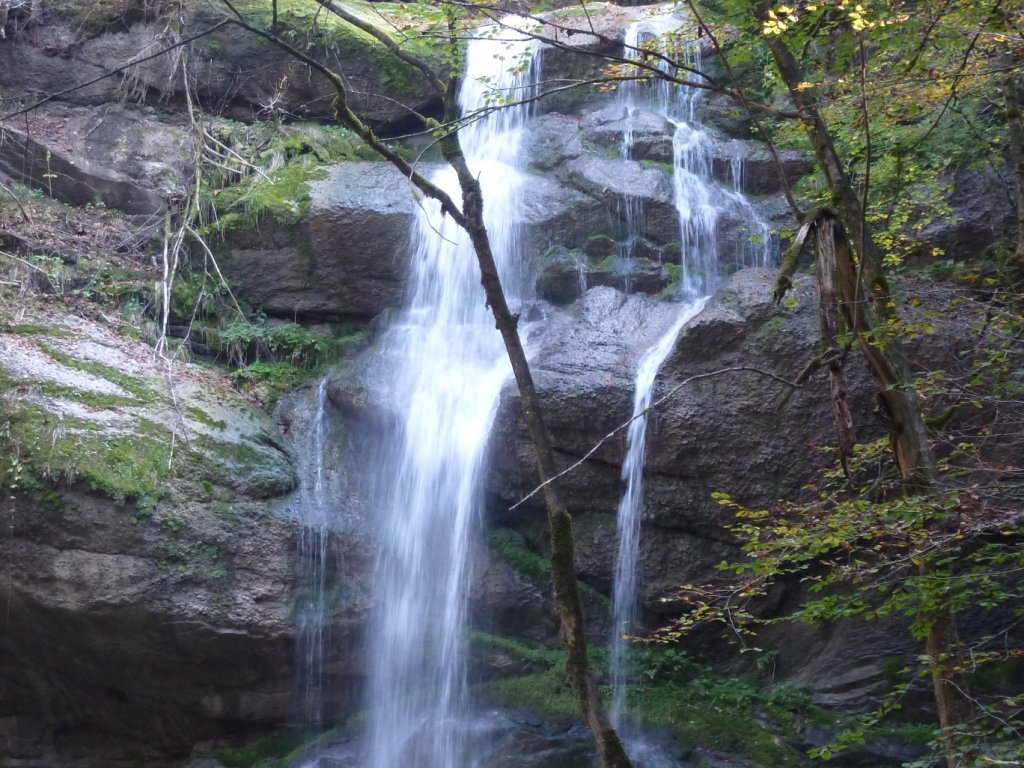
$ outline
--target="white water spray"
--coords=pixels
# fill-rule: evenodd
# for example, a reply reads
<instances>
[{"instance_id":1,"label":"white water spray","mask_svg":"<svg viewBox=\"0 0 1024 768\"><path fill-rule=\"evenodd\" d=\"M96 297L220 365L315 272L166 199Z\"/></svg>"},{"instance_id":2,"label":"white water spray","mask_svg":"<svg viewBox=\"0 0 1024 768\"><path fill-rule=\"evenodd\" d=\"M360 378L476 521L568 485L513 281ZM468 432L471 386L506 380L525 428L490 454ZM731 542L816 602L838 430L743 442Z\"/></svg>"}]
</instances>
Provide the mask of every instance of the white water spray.
<instances>
[{"instance_id":1,"label":"white water spray","mask_svg":"<svg viewBox=\"0 0 1024 768\"><path fill-rule=\"evenodd\" d=\"M428 199L415 223L410 304L401 319L387 330L383 356L396 362L383 376L390 384L400 423L393 443L378 460L380 554L376 569L377 606L369 637L371 660L369 743L366 764L372 768L454 768L471 764L466 749L466 690L464 640L470 545L477 528L482 459L502 384L510 372L506 354L484 300L476 258L467 236ZM507 277L516 253L517 235L514 215L521 195L519 144L527 107L511 107L495 111L464 128L459 135L469 164L480 179L485 203L485 221L499 271ZM505 99L516 100L531 95L539 69L539 50L534 42L503 30L470 42L459 106L464 116ZM432 179L456 200L462 200L453 172L449 168Z\"/></svg>"}]
</instances>

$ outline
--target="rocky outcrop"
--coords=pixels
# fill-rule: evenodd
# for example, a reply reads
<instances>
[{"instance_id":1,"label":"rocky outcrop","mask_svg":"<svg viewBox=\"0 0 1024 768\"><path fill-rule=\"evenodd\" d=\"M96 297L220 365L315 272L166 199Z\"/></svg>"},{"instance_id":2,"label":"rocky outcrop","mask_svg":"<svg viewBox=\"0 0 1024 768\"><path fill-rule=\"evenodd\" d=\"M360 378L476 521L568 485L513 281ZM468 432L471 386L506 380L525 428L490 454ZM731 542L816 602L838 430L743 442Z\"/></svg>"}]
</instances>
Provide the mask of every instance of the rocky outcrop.
<instances>
[{"instance_id":1,"label":"rocky outcrop","mask_svg":"<svg viewBox=\"0 0 1024 768\"><path fill-rule=\"evenodd\" d=\"M169 203L185 198L195 150L192 139L180 121L160 115L151 108L129 109L115 103L105 104L100 109L50 103L27 113L16 127L6 126L0 138L0 172L27 185L43 190L52 197L72 205L117 208L127 213L151 215L161 213Z\"/></svg>"},{"instance_id":2,"label":"rocky outcrop","mask_svg":"<svg viewBox=\"0 0 1024 768\"><path fill-rule=\"evenodd\" d=\"M930 219L917 235L918 244L911 260L926 265L934 262L936 248L944 258L965 259L981 256L990 245L1003 243L1008 232L1014 231L1016 213L1009 190L1008 170L990 169L983 171L960 169L947 178L948 185L941 202L948 207L948 213L942 212L935 220L932 206L922 213Z\"/></svg>"},{"instance_id":3,"label":"rocky outcrop","mask_svg":"<svg viewBox=\"0 0 1024 768\"><path fill-rule=\"evenodd\" d=\"M242 120L276 117L332 120L334 91L329 82L280 49L232 24L217 26L226 20L225 9L212 2L195 2L182 7L127 3L116 6L68 7L64 16L46 10L8 39L0 39L0 86L7 98L30 101L53 94L71 104L93 106L127 100L154 103L184 100L187 81L199 103L211 112ZM317 26L309 15L282 15L282 23L290 28L291 42L305 46L325 64L345 70L351 92L351 106L376 126L401 125L412 110L429 114L432 101L421 75L403 63L390 61L383 48L366 36L350 33L329 21ZM129 67L124 66L184 39L199 35L185 60L175 56L156 56ZM254 4L250 19L258 23L269 22L269 5ZM125 71L103 78L115 68Z\"/></svg>"},{"instance_id":4,"label":"rocky outcrop","mask_svg":"<svg viewBox=\"0 0 1024 768\"><path fill-rule=\"evenodd\" d=\"M383 162L352 162L331 167L327 179L311 182L309 211L296 226L278 224L272 220L263 221L258 229L228 232L224 248L219 249L219 266L236 287L240 296L272 315L321 319L370 318L402 304L412 255L411 232L421 202L407 178L391 165ZM537 254L549 247L554 240L579 246L604 217L604 208L593 200L542 177L532 177L517 212L524 252ZM419 169L429 176L441 170L429 166Z\"/></svg>"},{"instance_id":5,"label":"rocky outcrop","mask_svg":"<svg viewBox=\"0 0 1024 768\"><path fill-rule=\"evenodd\" d=\"M3 543L5 609L0 617L0 752L22 765L55 765L79 756L90 759L157 758L186 753L197 741L274 726L291 718L294 681L291 606L295 525L276 513L273 499L291 491L297 482L288 445L272 421L237 397L213 371L155 357L151 349L96 322L55 311L23 307L14 323L7 312L0 330L0 414L5 459L3 514L9 525Z\"/></svg>"},{"instance_id":6,"label":"rocky outcrop","mask_svg":"<svg viewBox=\"0 0 1024 768\"><path fill-rule=\"evenodd\" d=\"M661 601L680 584L714 580L716 563L738 554L724 526L729 520L710 494L725 489L741 504L754 506L793 496L817 475L822 450L835 442L827 387L821 373L796 390L754 371L732 371L682 384L690 378L743 365L791 381L817 352L818 325L815 287L806 278L799 283L794 307L775 307L770 300L773 274L766 270L744 270L733 276L714 299L680 334L675 351L661 370L654 398L674 393L650 415L646 461L644 526L640 556L642 602L650 615L673 611L673 603ZM544 328L533 357L534 377L561 467L569 467L631 416L635 371L641 354L671 325L679 305L596 287L565 308L545 308ZM823 635L807 630L776 636L782 668L816 690L822 703L848 705L882 689L886 680L881 659L913 652L912 644L891 639L907 635L861 624ZM593 456L558 481L575 521L578 572L587 582L604 591L610 586L617 543L615 514L623 489L620 474L626 448L624 429L602 443ZM507 389L495 425L489 486L493 521L521 531L534 551L546 550L537 497L511 512L508 508L536 486L535 464L520 419L517 393ZM958 349L948 339L967 343L964 328L984 310L967 302L941 320L947 326L912 343L912 354L919 365L952 366ZM847 368L849 399L862 440L884 431L874 415L875 387L859 359L852 355ZM932 309L945 306L943 295L932 288L924 294ZM811 644L818 650L811 665L802 650ZM918 296L912 283L901 290ZM716 657L715 641L704 650Z\"/></svg>"}]
</instances>

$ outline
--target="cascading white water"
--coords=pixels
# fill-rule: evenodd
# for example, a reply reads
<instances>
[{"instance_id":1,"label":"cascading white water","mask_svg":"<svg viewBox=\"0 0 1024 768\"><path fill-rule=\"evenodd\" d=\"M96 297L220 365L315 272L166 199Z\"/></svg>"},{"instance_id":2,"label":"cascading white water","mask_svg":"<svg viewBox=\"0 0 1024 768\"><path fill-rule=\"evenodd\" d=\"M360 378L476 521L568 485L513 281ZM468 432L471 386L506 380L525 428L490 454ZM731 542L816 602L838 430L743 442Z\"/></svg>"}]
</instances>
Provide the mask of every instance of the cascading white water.
<instances>
[{"instance_id":1,"label":"cascading white water","mask_svg":"<svg viewBox=\"0 0 1024 768\"><path fill-rule=\"evenodd\" d=\"M298 454L304 459L300 469L301 481L296 512L300 527L298 543L299 572L297 576L301 591L296 603L295 614L298 632L296 651L297 678L299 687L300 720L309 725L319 726L324 719L323 704L324 666L327 617L327 546L333 495L329 491L326 464L328 437L326 380L322 380L317 389L315 405L306 434L304 450Z\"/></svg>"},{"instance_id":2,"label":"cascading white water","mask_svg":"<svg viewBox=\"0 0 1024 768\"><path fill-rule=\"evenodd\" d=\"M463 735L466 698L464 639L469 552L477 521L482 458L502 385L510 371L503 345L485 304L476 258L468 239L433 201L424 201L413 233L412 286L408 310L386 332L384 357L395 362L382 377L389 382L401 421L394 442L378 461L380 554L376 569L377 606L368 642L371 656L370 718L366 764L374 768L452 768L469 764ZM485 221L499 270L506 277L516 254L515 212L520 195L519 144L527 107L511 107L493 112L465 127L459 134L468 162L481 181L485 203ZM539 52L535 42L495 28L469 43L464 79L459 99L463 116L493 104L528 96L538 80ZM431 179L458 201L462 198L450 168Z\"/></svg>"},{"instance_id":3,"label":"cascading white water","mask_svg":"<svg viewBox=\"0 0 1024 768\"><path fill-rule=\"evenodd\" d=\"M647 425L646 411L652 401L657 373L672 351L681 329L704 308L718 281L719 255L717 243L719 219L727 210L742 211L752 222L751 230L756 234L749 246L740 248L740 262L766 265L770 254L768 228L758 218L737 187L726 191L712 182L711 139L695 118L700 90L657 80L653 88L642 88L628 82L622 90L622 99L630 119L640 108L658 112L674 124L673 150L674 158L673 178L676 208L679 216L681 252L679 290L681 301L676 322L642 357L637 376L633 412L622 476L627 486L617 513L618 546L615 566L613 604L613 633L610 645L610 664L613 689L611 712L613 724L621 731L625 731L626 695L629 672L629 633L635 630L638 617L640 524L644 506L643 481ZM700 50L695 43L666 42L665 34L679 30L680 19L671 15L647 19L629 26L625 39L627 57L638 58L641 46L654 44L661 53L678 58L693 70L700 71ZM629 158L632 147L632 130L624 131L622 155ZM639 747L625 735L628 748L635 752ZM661 60L658 65L669 74L671 65ZM684 70L677 70L678 76L685 77ZM734 179L739 178L739 171L733 170Z\"/></svg>"}]
</instances>

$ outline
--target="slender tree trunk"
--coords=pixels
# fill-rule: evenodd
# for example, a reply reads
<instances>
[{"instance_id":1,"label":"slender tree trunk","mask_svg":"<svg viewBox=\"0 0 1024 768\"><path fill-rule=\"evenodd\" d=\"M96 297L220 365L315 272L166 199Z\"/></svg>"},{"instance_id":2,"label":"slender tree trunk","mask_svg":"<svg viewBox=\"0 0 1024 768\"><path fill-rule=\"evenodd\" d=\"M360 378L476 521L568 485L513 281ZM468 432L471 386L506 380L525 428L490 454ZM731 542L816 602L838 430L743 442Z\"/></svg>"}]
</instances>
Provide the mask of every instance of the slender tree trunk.
<instances>
[{"instance_id":1,"label":"slender tree trunk","mask_svg":"<svg viewBox=\"0 0 1024 768\"><path fill-rule=\"evenodd\" d=\"M768 37L768 45L813 146L818 164L823 170L838 219L851 235L842 239L847 256L837 255L838 262L854 265L857 278L849 282L854 294L844 297L849 324L856 335L859 346L880 389L880 398L894 426L896 456L905 485L910 493L929 487L934 471L934 462L908 362L900 340L892 335L880 340L878 333L887 331L890 318L895 315L888 285L884 275L882 259L866 221L860 200L838 155L830 132L809 91L800 89L803 74L793 54L778 36Z\"/></svg>"},{"instance_id":2,"label":"slender tree trunk","mask_svg":"<svg viewBox=\"0 0 1024 768\"><path fill-rule=\"evenodd\" d=\"M837 302L849 327L853 329L876 382L897 381L897 369L890 358L891 342L883 345L871 341L874 330L865 313L857 311L858 277L852 250L842 224L829 209L820 209L811 213L812 219L805 221L794 249L800 249L809 228L816 229L817 251L817 271L821 287L820 296L823 333L829 334L837 323ZM968 764L970 754L961 748L959 729L968 722L970 714L964 681L957 664L958 641L955 618L949 609L939 604L920 617L928 627L925 644L939 722L942 729L948 768L962 768ZM919 444L913 439L915 434L901 429L894 418L891 426L893 447L901 471L910 462L919 461L923 451L931 451L928 443ZM852 440L852 422L841 388L844 382L830 368L835 416L841 447L845 450L844 440ZM921 481L922 474L908 476L904 472L904 486L907 494L924 492L928 486ZM931 558L924 558L918 568L920 576L927 578L940 574ZM916 404L916 399L887 400L884 388L879 394L880 405L892 413L890 402L900 406L908 402ZM787 258L780 274L780 286L785 284L796 263L795 259ZM922 418L917 408L901 412L904 418Z\"/></svg>"},{"instance_id":3,"label":"slender tree trunk","mask_svg":"<svg viewBox=\"0 0 1024 768\"><path fill-rule=\"evenodd\" d=\"M819 315L823 353L827 358L832 402L842 465L845 472L848 459L856 442L856 435L852 416L847 402L847 389L843 364L843 356L839 339L840 325L841 289L845 281L837 260L836 241L832 227L820 222L816 229L817 250L816 271L819 288ZM839 291L836 285L837 279L840 284Z\"/></svg>"},{"instance_id":4,"label":"slender tree trunk","mask_svg":"<svg viewBox=\"0 0 1024 768\"><path fill-rule=\"evenodd\" d=\"M1002 86L1009 139L1010 160L1013 170L1015 184L1018 231L1015 252L1015 265L1018 270L1024 270L1024 120L1022 116L1019 86L1013 67L1015 62L1012 52L1006 48L1002 53L1000 62L1004 69Z\"/></svg>"},{"instance_id":5,"label":"slender tree trunk","mask_svg":"<svg viewBox=\"0 0 1024 768\"><path fill-rule=\"evenodd\" d=\"M539 399L527 358L518 333L518 317L509 310L484 224L483 211L484 202L479 182L467 164L456 134L451 133L441 141L443 158L455 169L463 195L462 211L466 221L466 230L471 240L479 263L483 288L508 355L520 395L524 419L535 450L540 478L543 484L551 542L551 569L555 603L559 614L562 643L566 652L566 671L575 692L579 706L596 741L602 764L606 768L631 768L632 764L606 712L587 654L584 617L575 568L572 520L552 480L557 470ZM446 110L448 121L454 118L454 87L450 87Z\"/></svg>"}]
</instances>

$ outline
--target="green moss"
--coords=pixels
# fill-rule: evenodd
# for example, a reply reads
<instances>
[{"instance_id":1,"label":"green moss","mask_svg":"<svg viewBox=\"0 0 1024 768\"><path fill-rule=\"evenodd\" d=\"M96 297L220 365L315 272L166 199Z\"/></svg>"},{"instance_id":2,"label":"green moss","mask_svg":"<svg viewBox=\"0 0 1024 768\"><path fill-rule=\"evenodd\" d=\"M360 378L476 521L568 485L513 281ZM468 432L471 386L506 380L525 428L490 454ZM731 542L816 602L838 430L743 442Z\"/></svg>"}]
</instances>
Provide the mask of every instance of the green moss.
<instances>
[{"instance_id":1,"label":"green moss","mask_svg":"<svg viewBox=\"0 0 1024 768\"><path fill-rule=\"evenodd\" d=\"M473 631L470 637L471 643L488 648L496 648L506 652L514 657L547 668L536 673L494 680L479 686L479 693L498 704L516 707L525 707L550 720L567 720L579 717L579 711L574 692L565 677L565 651L545 649L531 646L518 640Z\"/></svg>"},{"instance_id":2,"label":"green moss","mask_svg":"<svg viewBox=\"0 0 1024 768\"><path fill-rule=\"evenodd\" d=\"M422 78L416 69L394 55L372 36L350 25L339 18L301 0L277 0L278 24L285 28L285 36L301 41L306 48L318 48L322 61L334 58L371 62L383 88L397 94L414 94ZM395 34L396 39L406 50L428 60L436 59L438 45L431 45L435 38L423 39L414 34L403 36ZM251 20L268 27L271 20L271 0L240 0L237 5ZM361 10L356 2L346 6L357 13ZM369 10L366 14L376 16L380 13Z\"/></svg>"},{"instance_id":3,"label":"green moss","mask_svg":"<svg viewBox=\"0 0 1024 768\"><path fill-rule=\"evenodd\" d=\"M137 400L136 405L140 403L147 404L158 402L163 398L141 380L126 374L114 368L92 361L83 361L55 348L45 344L40 344L40 349L53 359L70 368L86 372L103 379L130 393Z\"/></svg>"},{"instance_id":4,"label":"green moss","mask_svg":"<svg viewBox=\"0 0 1024 768\"><path fill-rule=\"evenodd\" d=\"M665 262L663 265L669 277L669 282L663 290L663 295L670 296L677 296L681 287L683 271L682 265L671 262Z\"/></svg>"},{"instance_id":5,"label":"green moss","mask_svg":"<svg viewBox=\"0 0 1024 768\"><path fill-rule=\"evenodd\" d=\"M259 176L252 176L233 186L220 190L213 201L218 212L218 225L220 229L227 230L239 228L248 229L256 228L260 220L268 217L284 227L295 227L308 210L310 201L308 183L313 180L326 178L327 170L322 166L306 162L296 162L267 174L266 178Z\"/></svg>"},{"instance_id":6,"label":"green moss","mask_svg":"<svg viewBox=\"0 0 1024 768\"><path fill-rule=\"evenodd\" d=\"M260 386L265 388L267 401L272 404L283 393L312 379L316 374L313 370L300 368L288 362L278 362L272 363L256 362L234 371L230 375L231 379L245 388Z\"/></svg>"},{"instance_id":7,"label":"green moss","mask_svg":"<svg viewBox=\"0 0 1024 768\"><path fill-rule=\"evenodd\" d=\"M275 733L253 744L237 748L225 748L214 750L215 757L227 768L250 768L258 763L270 760L274 766L285 764L284 758L310 741L313 736L309 731L295 729Z\"/></svg>"},{"instance_id":8,"label":"green moss","mask_svg":"<svg viewBox=\"0 0 1024 768\"><path fill-rule=\"evenodd\" d=\"M327 176L326 166L336 162L373 157L372 152L352 133L342 128L309 123L285 125L274 122L249 125L224 120L216 131L217 139L241 157L247 158L249 165L235 164L234 168L214 170L205 178L202 192L205 206L215 213L212 229L227 230L239 228L252 229L262 220L270 219L285 227L295 226L308 209L310 201L308 183ZM183 284L177 303L188 308L196 305L194 298L186 295L193 288ZM222 292L223 286L213 285L214 293ZM251 173L252 166L262 169L259 173Z\"/></svg>"},{"instance_id":9,"label":"green moss","mask_svg":"<svg viewBox=\"0 0 1024 768\"><path fill-rule=\"evenodd\" d=\"M647 159L644 159L639 161L642 167L646 169L653 169L661 171L669 175L674 175L674 166L670 163L660 162Z\"/></svg>"},{"instance_id":10,"label":"green moss","mask_svg":"<svg viewBox=\"0 0 1024 768\"><path fill-rule=\"evenodd\" d=\"M488 538L489 546L499 558L537 586L543 587L549 583L551 578L551 565L548 559L526 547L521 536L513 530L505 528L500 528L493 530ZM577 581L580 591L604 609L610 608L610 602L607 597L583 582Z\"/></svg>"},{"instance_id":11,"label":"green moss","mask_svg":"<svg viewBox=\"0 0 1024 768\"><path fill-rule=\"evenodd\" d=\"M505 528L500 528L493 531L487 539L490 547L498 557L535 583L546 583L550 578L550 564L545 558L526 548L520 536L512 530Z\"/></svg>"},{"instance_id":12,"label":"green moss","mask_svg":"<svg viewBox=\"0 0 1024 768\"><path fill-rule=\"evenodd\" d=\"M68 337L70 334L64 330L37 324L16 324L0 323L0 334L6 334L30 336Z\"/></svg>"},{"instance_id":13,"label":"green moss","mask_svg":"<svg viewBox=\"0 0 1024 768\"><path fill-rule=\"evenodd\" d=\"M194 406L190 406L185 409L186 414L192 419L209 427L220 430L224 430L228 424L222 419L215 419L204 411Z\"/></svg>"},{"instance_id":14,"label":"green moss","mask_svg":"<svg viewBox=\"0 0 1024 768\"><path fill-rule=\"evenodd\" d=\"M32 382L28 381L22 381L15 384L29 388L44 396L84 405L88 407L100 410L110 410L135 407L141 404L136 399L122 396L83 390L49 381ZM98 425L91 423L91 427L85 427L97 430L102 429Z\"/></svg>"},{"instance_id":15,"label":"green moss","mask_svg":"<svg viewBox=\"0 0 1024 768\"><path fill-rule=\"evenodd\" d=\"M165 428L147 420L138 420L131 434L114 435L99 429L92 422L72 417L59 417L37 405L23 401L6 402L0 413L0 435L8 452L18 457L22 470L20 484L23 489L41 490L58 483L84 482L94 490L122 503L145 498L154 499L162 495L170 473L171 435ZM10 481L12 466L0 464L0 482Z\"/></svg>"},{"instance_id":16,"label":"green moss","mask_svg":"<svg viewBox=\"0 0 1024 768\"><path fill-rule=\"evenodd\" d=\"M797 736L800 723L813 717L815 712L806 693L790 685L760 690L751 682L719 675L678 651L639 647L635 651L634 680L627 690L628 709L636 721L647 727L667 728L675 732L684 743L741 754L761 764L780 767L802 765L806 760L799 751L786 744L785 737ZM525 707L550 720L574 720L580 717L574 693L565 678L563 652L530 647L516 640L474 633L472 642L502 649L514 656L548 667L532 674L492 681L478 687L481 693L500 705ZM595 669L600 675L603 667L603 649L591 649ZM601 692L606 701L611 695L608 688Z\"/></svg>"},{"instance_id":17,"label":"green moss","mask_svg":"<svg viewBox=\"0 0 1024 768\"><path fill-rule=\"evenodd\" d=\"M514 658L522 660L554 666L564 662L564 652L557 649L552 649L530 644L518 639L472 630L470 630L469 637L471 644L482 647L498 649L506 652Z\"/></svg>"},{"instance_id":18,"label":"green moss","mask_svg":"<svg viewBox=\"0 0 1024 768\"><path fill-rule=\"evenodd\" d=\"M566 679L563 668L553 668L541 673L509 678L505 678L489 682L480 687L480 692L498 704L507 706L524 707L546 719L555 721L573 719L579 717L579 710L575 694Z\"/></svg>"}]
</instances>

